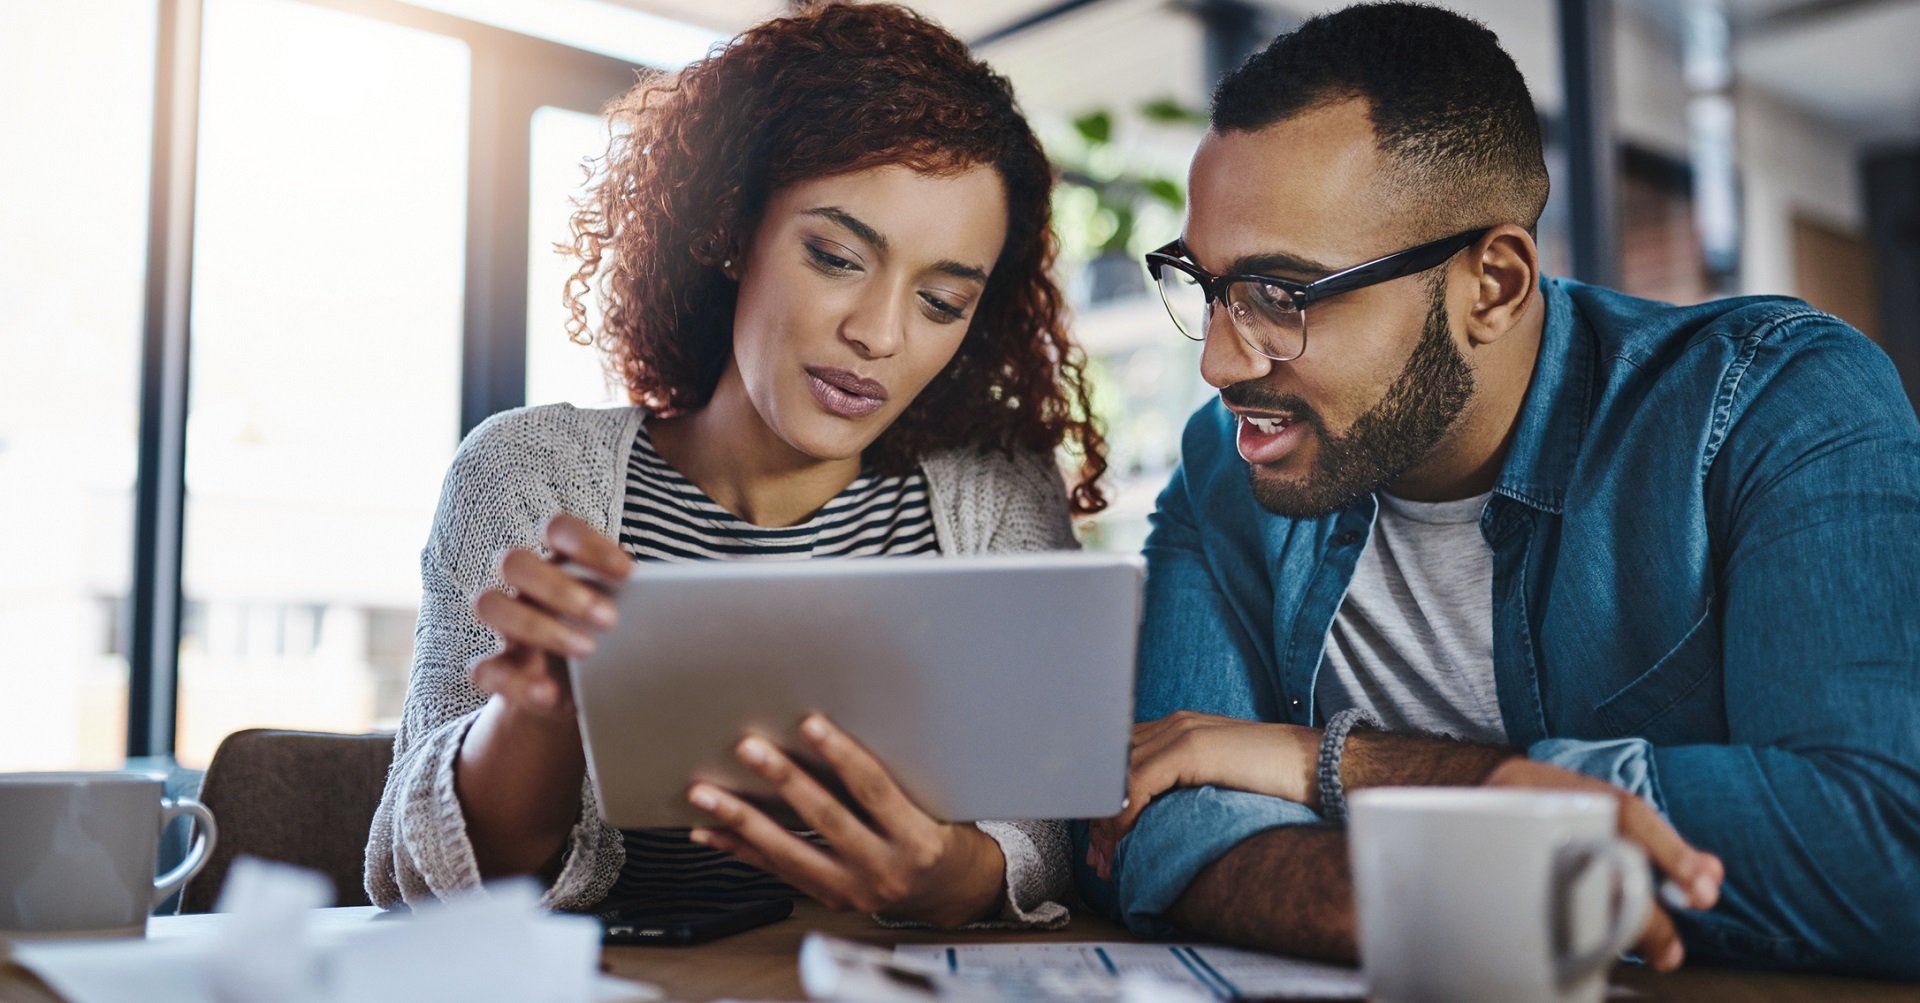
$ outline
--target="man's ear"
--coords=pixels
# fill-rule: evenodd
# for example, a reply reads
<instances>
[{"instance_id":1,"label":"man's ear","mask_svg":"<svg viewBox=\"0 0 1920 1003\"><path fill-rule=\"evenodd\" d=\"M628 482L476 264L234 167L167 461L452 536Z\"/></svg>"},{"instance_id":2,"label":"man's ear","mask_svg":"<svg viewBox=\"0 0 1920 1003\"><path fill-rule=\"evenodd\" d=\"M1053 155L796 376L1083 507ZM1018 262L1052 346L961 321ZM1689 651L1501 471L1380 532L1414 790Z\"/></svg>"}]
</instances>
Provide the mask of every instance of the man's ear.
<instances>
[{"instance_id":1,"label":"man's ear","mask_svg":"<svg viewBox=\"0 0 1920 1003\"><path fill-rule=\"evenodd\" d=\"M1471 343L1477 346L1493 344L1518 325L1539 293L1539 267L1538 250L1533 238L1524 228L1510 224L1503 224L1494 228L1468 249L1467 265L1473 286L1473 300L1465 319L1465 332Z\"/></svg>"}]
</instances>

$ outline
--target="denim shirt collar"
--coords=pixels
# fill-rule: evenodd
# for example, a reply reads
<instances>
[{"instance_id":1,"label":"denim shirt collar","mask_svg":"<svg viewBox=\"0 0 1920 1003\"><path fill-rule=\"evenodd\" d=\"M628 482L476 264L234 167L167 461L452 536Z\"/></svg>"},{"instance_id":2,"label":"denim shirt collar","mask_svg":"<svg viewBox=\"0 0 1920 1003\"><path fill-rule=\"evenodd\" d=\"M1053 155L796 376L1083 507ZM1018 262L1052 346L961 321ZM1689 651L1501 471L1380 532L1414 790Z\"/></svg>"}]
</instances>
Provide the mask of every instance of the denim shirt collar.
<instances>
[{"instance_id":1,"label":"denim shirt collar","mask_svg":"<svg viewBox=\"0 0 1920 1003\"><path fill-rule=\"evenodd\" d=\"M1495 486L1495 492L1546 513L1559 514L1564 508L1568 486L1588 428L1593 392L1595 341L1576 309L1562 279L1543 279L1541 284L1546 306L1540 349L1508 456Z\"/></svg>"}]
</instances>

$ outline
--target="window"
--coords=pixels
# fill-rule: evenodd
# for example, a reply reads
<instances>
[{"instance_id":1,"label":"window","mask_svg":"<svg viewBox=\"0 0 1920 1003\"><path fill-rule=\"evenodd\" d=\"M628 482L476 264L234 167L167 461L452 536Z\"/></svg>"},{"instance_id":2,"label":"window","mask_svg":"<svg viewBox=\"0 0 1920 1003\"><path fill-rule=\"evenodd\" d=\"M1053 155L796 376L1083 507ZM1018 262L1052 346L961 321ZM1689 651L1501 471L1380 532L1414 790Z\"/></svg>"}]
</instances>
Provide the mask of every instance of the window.
<instances>
[{"instance_id":1,"label":"window","mask_svg":"<svg viewBox=\"0 0 1920 1003\"><path fill-rule=\"evenodd\" d=\"M131 501L137 454L138 376L143 312L156 17L152 0L73 0L58 4L0 3L0 227L0 556L0 754L0 770L117 767L126 750L127 663L121 631L131 565Z\"/></svg>"},{"instance_id":2,"label":"window","mask_svg":"<svg viewBox=\"0 0 1920 1003\"><path fill-rule=\"evenodd\" d=\"M470 57L465 42L289 0L208 0L205 15L187 457L183 591L188 604L180 650L178 759L203 766L222 737L239 728L265 725L356 732L389 725L397 718L410 652L395 651L393 622L412 619L420 590L417 559L457 436L464 276Z\"/></svg>"},{"instance_id":3,"label":"window","mask_svg":"<svg viewBox=\"0 0 1920 1003\"><path fill-rule=\"evenodd\" d=\"M530 129L526 375L526 401L535 404L563 401L586 407L627 403L617 381L606 373L598 347L570 342L564 327L569 314L561 297L577 262L555 248L570 241L569 223L576 199L585 193L588 181L583 162L592 157L595 166L606 151L609 135L606 120L598 115L544 105L533 113ZM597 332L599 317L592 296L587 297L589 332Z\"/></svg>"}]
</instances>

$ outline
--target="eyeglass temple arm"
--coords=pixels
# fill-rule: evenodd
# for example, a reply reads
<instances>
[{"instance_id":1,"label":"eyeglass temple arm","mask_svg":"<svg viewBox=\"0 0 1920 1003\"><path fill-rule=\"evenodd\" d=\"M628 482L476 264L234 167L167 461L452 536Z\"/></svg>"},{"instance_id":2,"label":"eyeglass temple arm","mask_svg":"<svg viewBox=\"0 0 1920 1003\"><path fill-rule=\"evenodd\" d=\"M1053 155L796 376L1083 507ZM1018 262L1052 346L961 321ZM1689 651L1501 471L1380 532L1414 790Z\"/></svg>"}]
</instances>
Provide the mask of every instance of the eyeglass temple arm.
<instances>
[{"instance_id":1,"label":"eyeglass temple arm","mask_svg":"<svg viewBox=\"0 0 1920 1003\"><path fill-rule=\"evenodd\" d=\"M1366 262L1321 278L1302 287L1295 301L1303 306L1316 299L1386 281L1422 271L1437 265L1483 237L1490 230L1483 229L1457 234Z\"/></svg>"}]
</instances>

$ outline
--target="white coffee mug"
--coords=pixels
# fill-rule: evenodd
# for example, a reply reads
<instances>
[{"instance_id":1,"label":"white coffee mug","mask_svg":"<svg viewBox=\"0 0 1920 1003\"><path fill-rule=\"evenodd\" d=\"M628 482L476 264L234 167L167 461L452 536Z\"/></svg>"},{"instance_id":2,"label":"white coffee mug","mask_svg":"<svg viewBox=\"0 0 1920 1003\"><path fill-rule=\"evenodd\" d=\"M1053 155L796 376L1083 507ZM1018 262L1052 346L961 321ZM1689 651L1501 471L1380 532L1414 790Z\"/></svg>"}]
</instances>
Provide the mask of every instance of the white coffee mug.
<instances>
[{"instance_id":1,"label":"white coffee mug","mask_svg":"<svg viewBox=\"0 0 1920 1003\"><path fill-rule=\"evenodd\" d=\"M142 936L150 910L198 872L210 855L217 835L213 815L197 800L165 798L165 780L156 773L0 773L0 940L69 936ZM168 823L183 814L195 818L195 837L184 861L164 875L155 878L158 837Z\"/></svg>"},{"instance_id":2,"label":"white coffee mug","mask_svg":"<svg viewBox=\"0 0 1920 1003\"><path fill-rule=\"evenodd\" d=\"M1467 788L1374 788L1349 796L1349 835L1361 959L1372 999L1389 1003L1514 1000L1598 1003L1604 996L1606 975L1617 955L1637 940L1651 909L1651 877L1644 852L1616 835L1618 802L1602 794Z\"/></svg>"}]
</instances>

